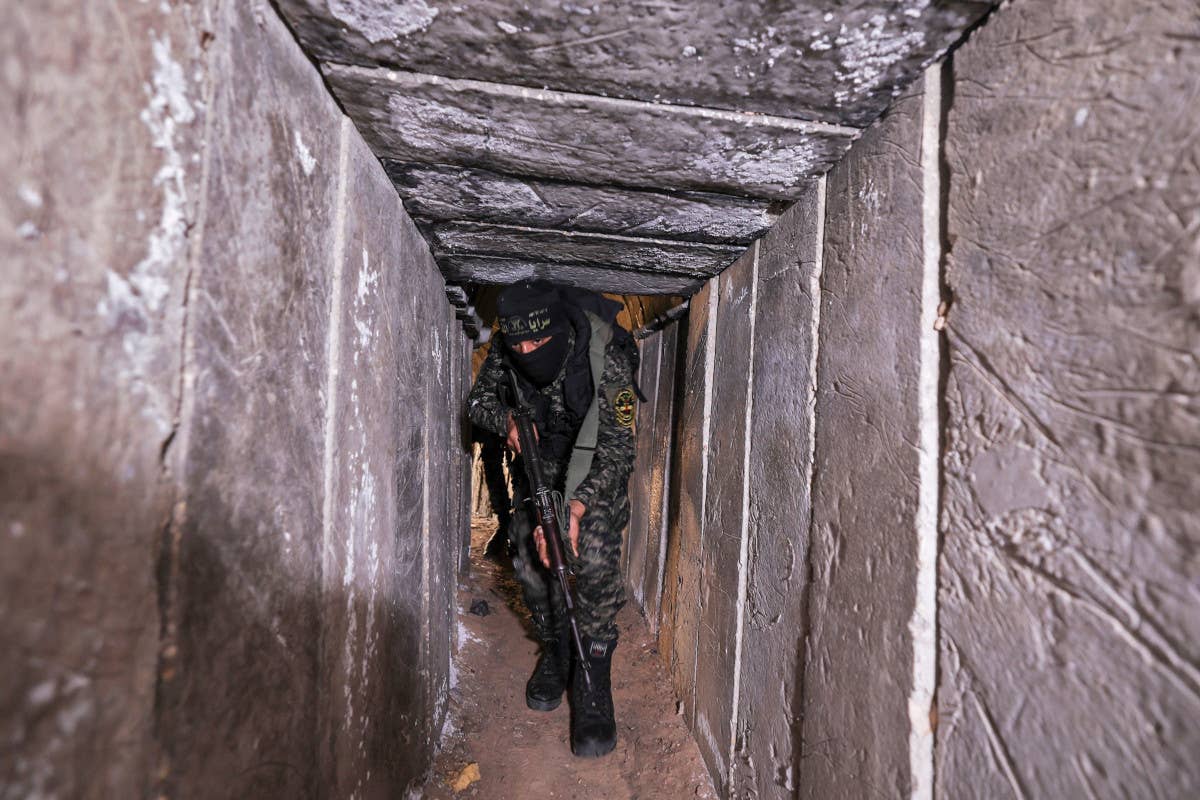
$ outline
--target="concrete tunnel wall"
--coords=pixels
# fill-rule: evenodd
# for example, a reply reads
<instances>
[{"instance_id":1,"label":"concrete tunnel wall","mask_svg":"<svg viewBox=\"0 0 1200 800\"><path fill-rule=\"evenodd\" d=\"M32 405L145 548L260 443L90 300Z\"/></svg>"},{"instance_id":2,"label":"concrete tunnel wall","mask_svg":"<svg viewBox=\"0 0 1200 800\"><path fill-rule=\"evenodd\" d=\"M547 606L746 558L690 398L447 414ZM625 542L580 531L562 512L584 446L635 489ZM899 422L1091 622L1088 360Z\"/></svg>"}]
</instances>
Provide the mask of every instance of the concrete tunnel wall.
<instances>
[{"instance_id":1,"label":"concrete tunnel wall","mask_svg":"<svg viewBox=\"0 0 1200 800\"><path fill-rule=\"evenodd\" d=\"M930 68L829 174L738 262L692 298L690 319L643 342L642 385L651 399L639 409L640 450L626 554L630 593L659 633L659 650L715 783L730 797L1187 797L1200 791L1198 574L1200 239L1196 8L1183 3L1112 2L1100 16L1083 0L1051 4L1013 3L995 14L948 62Z\"/></svg>"},{"instance_id":2,"label":"concrete tunnel wall","mask_svg":"<svg viewBox=\"0 0 1200 800\"><path fill-rule=\"evenodd\" d=\"M0 231L4 280L0 282L0 642L0 797L227 797L400 796L420 785L444 717L450 670L455 576L467 510L467 455L459 414L469 376L469 351L431 256L384 172L267 2L164 4L5 3L0 105L8 134L0 138L0 168L5 176Z\"/></svg>"},{"instance_id":3,"label":"concrete tunnel wall","mask_svg":"<svg viewBox=\"0 0 1200 800\"><path fill-rule=\"evenodd\" d=\"M659 632L660 651L712 774L728 796L1172 796L1197 793L1197 536L1198 173L1195 9L1183 2L1039 5L1025 0L1001 10L946 64L934 68L740 261L693 298L690 318L644 342L638 471L626 558L632 594ZM146 3L6 5L0 97L15 134L0 140L3 174L0 395L0 709L0 797L195 795L218 775L228 796L396 795L420 781L443 717L452 641L451 601L466 516L466 450L458 420L470 362L434 264L381 169L266 2L201 1L171 9Z\"/></svg>"}]
</instances>

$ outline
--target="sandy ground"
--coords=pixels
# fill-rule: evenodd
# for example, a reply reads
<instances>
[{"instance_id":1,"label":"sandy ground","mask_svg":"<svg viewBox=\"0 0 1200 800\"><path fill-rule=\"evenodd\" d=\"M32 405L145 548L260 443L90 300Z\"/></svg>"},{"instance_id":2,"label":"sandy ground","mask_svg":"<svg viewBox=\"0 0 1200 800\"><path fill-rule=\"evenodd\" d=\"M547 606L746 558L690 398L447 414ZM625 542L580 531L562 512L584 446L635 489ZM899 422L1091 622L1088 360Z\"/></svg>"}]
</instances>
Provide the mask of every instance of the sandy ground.
<instances>
[{"instance_id":1,"label":"sandy ground","mask_svg":"<svg viewBox=\"0 0 1200 800\"><path fill-rule=\"evenodd\" d=\"M678 798L717 798L696 745L684 725L660 662L653 638L637 610L629 603L618 618L622 638L614 654L613 681L618 737L616 751L599 759L578 759L570 752L568 702L551 712L534 712L524 705L524 684L536 660L537 646L529 634L529 623L511 569L481 559L482 548L494 529L494 522L477 519L473 527L472 570L458 592L459 648L450 700L450 714L432 776L424 791L425 799L482 798L489 800L559 798L674 800ZM492 613L481 617L467 612L472 602L486 600ZM474 771L473 764L477 766L479 778L457 792L450 787L457 777L462 784Z\"/></svg>"}]
</instances>

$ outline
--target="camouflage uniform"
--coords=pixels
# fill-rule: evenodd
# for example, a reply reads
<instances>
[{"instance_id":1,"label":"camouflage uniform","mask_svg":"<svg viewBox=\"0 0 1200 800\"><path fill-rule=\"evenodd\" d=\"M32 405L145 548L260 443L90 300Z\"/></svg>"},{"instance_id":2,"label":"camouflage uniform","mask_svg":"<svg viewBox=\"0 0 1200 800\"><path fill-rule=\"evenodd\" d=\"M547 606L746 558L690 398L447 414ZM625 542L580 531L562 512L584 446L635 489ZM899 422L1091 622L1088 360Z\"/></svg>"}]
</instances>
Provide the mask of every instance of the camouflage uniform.
<instances>
[{"instance_id":1,"label":"camouflage uniform","mask_svg":"<svg viewBox=\"0 0 1200 800\"><path fill-rule=\"evenodd\" d=\"M567 540L563 545L575 576L578 623L582 634L606 641L617 638L615 616L626 600L619 566L622 534L630 515L627 485L635 454L632 405L633 365L621 347L611 342L606 349L599 396L599 425L596 448L588 474L570 498L581 501L587 509L580 522L579 557L574 556ZM512 466L514 511L510 531L516 575L523 587L526 604L533 611L550 607L557 621L566 617L560 588L539 561L531 532L535 525L533 512L526 500L531 495L519 458ZM508 376L497 345L490 350L468 398L468 413L473 424L506 438L509 409L504 403L499 387L508 385ZM563 388L568 367L564 367L553 381L539 391L548 403L548 420L567 418ZM561 492L569 457L554 459L542 448L546 480ZM535 419L539 433L548 429L546 419Z\"/></svg>"}]
</instances>

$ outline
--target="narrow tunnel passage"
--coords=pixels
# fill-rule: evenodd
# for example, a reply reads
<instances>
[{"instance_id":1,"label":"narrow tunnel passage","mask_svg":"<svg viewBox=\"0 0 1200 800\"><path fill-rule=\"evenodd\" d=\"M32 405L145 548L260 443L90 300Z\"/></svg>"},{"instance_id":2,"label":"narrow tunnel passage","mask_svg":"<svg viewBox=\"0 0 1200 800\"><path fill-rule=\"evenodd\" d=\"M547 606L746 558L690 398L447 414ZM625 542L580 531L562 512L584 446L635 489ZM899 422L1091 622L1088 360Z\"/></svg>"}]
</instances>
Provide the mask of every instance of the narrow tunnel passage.
<instances>
[{"instance_id":1,"label":"narrow tunnel passage","mask_svg":"<svg viewBox=\"0 0 1200 800\"><path fill-rule=\"evenodd\" d=\"M0 799L55 797L944 797L1193 797L1200 793L1200 594L1200 369L1200 15L1191 0L1064 2L617 2L608 6L432 0L203 0L0 3L0 175ZM492 322L496 287L532 277L623 296L630 330L687 299L687 312L641 338L636 448L620 562L626 602L616 665L617 750L594 763L570 760L565 707L533 720L520 697L535 656L505 572L472 553L472 442L464 408ZM481 778L451 788L473 762Z\"/></svg>"},{"instance_id":2,"label":"narrow tunnel passage","mask_svg":"<svg viewBox=\"0 0 1200 800\"><path fill-rule=\"evenodd\" d=\"M559 798L636 797L717 798L694 740L683 721L658 657L657 642L634 607L627 607L618 617L622 642L614 657L614 703L620 709L617 751L603 759L579 759L572 756L567 737L570 710L565 703L550 714L529 710L520 691L537 657L538 646L530 634L528 616L510 568L485 559L480 555L495 530L494 518L474 518L471 573L465 577L459 591L456 668L450 691L450 704L441 746L423 796L432 800L469 796L500 800L533 797Z\"/></svg>"}]
</instances>

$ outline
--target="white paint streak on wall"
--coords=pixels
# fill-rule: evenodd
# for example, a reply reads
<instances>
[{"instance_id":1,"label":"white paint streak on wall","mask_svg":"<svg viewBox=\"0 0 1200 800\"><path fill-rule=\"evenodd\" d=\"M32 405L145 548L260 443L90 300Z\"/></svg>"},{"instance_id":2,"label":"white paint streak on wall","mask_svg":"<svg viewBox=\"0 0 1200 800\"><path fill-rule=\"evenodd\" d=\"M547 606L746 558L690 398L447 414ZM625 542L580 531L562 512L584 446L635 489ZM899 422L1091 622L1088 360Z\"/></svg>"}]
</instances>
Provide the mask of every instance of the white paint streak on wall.
<instances>
[{"instance_id":1,"label":"white paint streak on wall","mask_svg":"<svg viewBox=\"0 0 1200 800\"><path fill-rule=\"evenodd\" d=\"M26 183L22 183L18 188L18 197L28 206L33 209L40 209L43 205L43 199L40 191L35 187Z\"/></svg>"},{"instance_id":2,"label":"white paint streak on wall","mask_svg":"<svg viewBox=\"0 0 1200 800\"><path fill-rule=\"evenodd\" d=\"M699 106L663 104L646 101L548 89L542 89L398 70L388 70L384 75L393 86L389 98L389 110L397 130L409 137L420 133L423 127L406 124L419 112L454 116L455 111L443 103L428 101L418 104L410 101L408 96L420 93L428 87L438 87L452 93L476 93L497 98L512 99L572 109L582 106L602 113L618 115L640 114L650 110L692 120L697 126L720 122L733 123L746 129L765 129L771 135L778 135L784 132L806 134L857 137L863 132L859 128L799 118ZM374 77L377 73L370 68L345 66L336 70L343 77ZM490 128L483 130L474 141L486 144L490 132ZM469 119L487 119L479 115L468 114ZM427 139L428 143L440 143L440 139Z\"/></svg>"},{"instance_id":3,"label":"white paint streak on wall","mask_svg":"<svg viewBox=\"0 0 1200 800\"><path fill-rule=\"evenodd\" d=\"M315 158L303 140L299 130L294 130L294 143L299 161L305 176L311 177L315 169L317 162Z\"/></svg>"},{"instance_id":4,"label":"white paint streak on wall","mask_svg":"<svg viewBox=\"0 0 1200 800\"><path fill-rule=\"evenodd\" d=\"M379 3L372 0L328 0L327 4L331 15L363 35L372 44L391 40L428 29L440 11L423 0L404 0L400 2Z\"/></svg>"},{"instance_id":5,"label":"white paint streak on wall","mask_svg":"<svg viewBox=\"0 0 1200 800\"><path fill-rule=\"evenodd\" d=\"M810 335L811 339L808 386L808 396L806 401L809 431L809 465L816 465L816 404L818 383L817 378L821 308L821 285L825 240L825 228L827 185L827 176L823 175L818 180L817 191L815 261L813 269L809 277L809 294L811 305ZM810 482L810 503L813 496L812 486ZM810 475L815 477L816 469L810 469Z\"/></svg>"},{"instance_id":6,"label":"white paint streak on wall","mask_svg":"<svg viewBox=\"0 0 1200 800\"><path fill-rule=\"evenodd\" d=\"M843 25L832 42L839 58L835 72L839 87L835 92L835 103L840 106L854 106L883 86L890 68L924 45L925 35L923 29L911 27L899 17L918 18L930 4L930 0L914 0L898 15L894 13L877 13L859 27L848 28Z\"/></svg>"},{"instance_id":7,"label":"white paint streak on wall","mask_svg":"<svg viewBox=\"0 0 1200 800\"><path fill-rule=\"evenodd\" d=\"M351 133L349 119L343 118L340 132L338 178L336 194L335 232L332 256L332 274L330 292L329 323L326 356L327 369L325 395L324 442L323 530L322 561L323 588L328 591L334 588L331 584L335 563L333 547L333 522L334 478L336 469L337 435L336 427L338 386L340 377L340 366L342 306L342 287L344 271L345 227L349 140Z\"/></svg>"},{"instance_id":8,"label":"white paint streak on wall","mask_svg":"<svg viewBox=\"0 0 1200 800\"><path fill-rule=\"evenodd\" d=\"M808 279L808 293L810 304L810 353L805 403L808 429L809 499L810 507L815 495L816 467L816 444L818 373L822 294L821 284L824 264L827 192L827 176L823 175L817 180L816 193L814 263ZM799 763L801 753L793 751L787 761L786 788L793 791L797 778L793 765ZM810 515L808 536L812 536L815 523L815 515ZM805 664L801 658L795 665L802 677ZM803 645L806 650L809 645L806 633ZM776 755L772 762L780 763Z\"/></svg>"},{"instance_id":9,"label":"white paint streak on wall","mask_svg":"<svg viewBox=\"0 0 1200 800\"><path fill-rule=\"evenodd\" d=\"M186 192L184 159L177 149L175 139L177 128L193 121L196 116L186 95L187 83L181 66L171 58L169 37L153 42L152 51L156 66L153 74L150 105L141 113L141 120L151 130L154 147L163 151L164 162L153 180L163 191L163 204L158 227L150 236L147 256L135 266L128 280L142 297L149 312L157 311L170 290L166 275L186 248Z\"/></svg>"},{"instance_id":10,"label":"white paint streak on wall","mask_svg":"<svg viewBox=\"0 0 1200 800\"><path fill-rule=\"evenodd\" d=\"M370 270L370 260L369 251L365 245L362 250L362 268L360 272L356 295L356 306L363 308L377 288L380 276L379 272Z\"/></svg>"},{"instance_id":11,"label":"white paint streak on wall","mask_svg":"<svg viewBox=\"0 0 1200 800\"><path fill-rule=\"evenodd\" d=\"M734 652L734 674L730 720L730 740L729 745L727 786L734 786L734 778L740 698L740 684L745 612L748 590L747 580L750 523L750 480L754 394L754 371L758 276L760 241L756 240L753 245L753 253L750 286L749 333L750 340L749 365L747 377L747 397L744 422L743 443L743 475L740 540Z\"/></svg>"},{"instance_id":12,"label":"white paint streak on wall","mask_svg":"<svg viewBox=\"0 0 1200 800\"><path fill-rule=\"evenodd\" d=\"M697 714L696 728L700 735L708 746L709 752L716 753L721 752L715 736L712 731L707 717L702 711Z\"/></svg>"},{"instance_id":13,"label":"white paint streak on wall","mask_svg":"<svg viewBox=\"0 0 1200 800\"><path fill-rule=\"evenodd\" d=\"M162 191L162 206L157 226L150 232L146 254L125 276L111 268L106 275L106 292L97 306L97 312L114 330L119 330L129 372L124 377L134 391L152 400L147 407L148 414L164 432L171 427L174 403L156 391L146 380L159 338L150 323L162 308L171 288L170 276L186 257L188 220L185 159L178 149L177 132L195 119L195 111L187 96L187 82L181 65L172 58L169 36L152 40L154 67L150 82L144 87L150 101L139 117L149 130L153 147L161 151L163 160L154 178L154 185ZM31 206L34 195L26 194L24 198Z\"/></svg>"},{"instance_id":14,"label":"white paint streak on wall","mask_svg":"<svg viewBox=\"0 0 1200 800\"><path fill-rule=\"evenodd\" d=\"M930 721L936 678L937 643L936 638L936 583L939 493L939 408L940 338L934 326L940 301L941 236L939 152L942 109L941 88L941 65L934 65L925 71L921 162L923 178L923 274L919 327L919 488L916 530L918 544L916 601L909 627L913 642L913 684L908 706L911 726L910 739L911 797L915 800L932 800L934 777L933 731Z\"/></svg>"},{"instance_id":15,"label":"white paint streak on wall","mask_svg":"<svg viewBox=\"0 0 1200 800\"><path fill-rule=\"evenodd\" d=\"M821 155L820 148L807 141L795 144L769 147L760 152L735 151L727 160L724 155L707 155L694 161L699 168L712 170L717 173L726 172L740 180L764 184L779 183L783 185L793 185L800 182L817 168Z\"/></svg>"},{"instance_id":16,"label":"white paint streak on wall","mask_svg":"<svg viewBox=\"0 0 1200 800\"><path fill-rule=\"evenodd\" d=\"M362 251L362 266L359 273L354 306L353 321L357 335L355 352L353 358L356 365L360 363L360 355L367 358L373 345L375 332L371 322L372 316L369 300L377 288L380 276L378 271L371 271L369 251L364 244Z\"/></svg>"}]
</instances>

